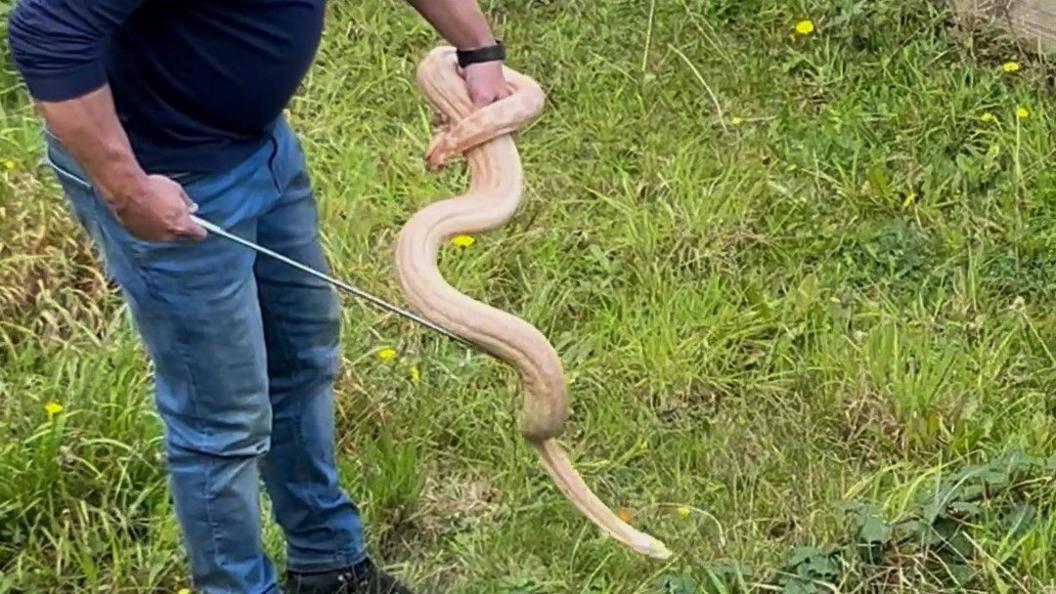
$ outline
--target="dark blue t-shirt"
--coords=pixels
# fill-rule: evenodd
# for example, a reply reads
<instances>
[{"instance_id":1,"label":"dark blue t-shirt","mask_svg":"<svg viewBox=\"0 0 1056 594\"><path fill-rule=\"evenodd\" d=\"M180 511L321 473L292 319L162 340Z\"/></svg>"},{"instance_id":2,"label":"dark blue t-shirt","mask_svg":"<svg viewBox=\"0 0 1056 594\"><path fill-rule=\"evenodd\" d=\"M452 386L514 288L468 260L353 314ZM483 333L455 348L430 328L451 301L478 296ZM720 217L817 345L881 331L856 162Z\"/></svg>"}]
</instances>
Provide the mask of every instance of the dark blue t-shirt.
<instances>
[{"instance_id":1,"label":"dark blue t-shirt","mask_svg":"<svg viewBox=\"0 0 1056 594\"><path fill-rule=\"evenodd\" d=\"M150 173L211 173L230 166L260 147L311 65L321 37L326 0L20 0L9 17L8 38L12 56L32 97L53 101L73 98L110 83L119 118L128 134L139 162Z\"/></svg>"}]
</instances>

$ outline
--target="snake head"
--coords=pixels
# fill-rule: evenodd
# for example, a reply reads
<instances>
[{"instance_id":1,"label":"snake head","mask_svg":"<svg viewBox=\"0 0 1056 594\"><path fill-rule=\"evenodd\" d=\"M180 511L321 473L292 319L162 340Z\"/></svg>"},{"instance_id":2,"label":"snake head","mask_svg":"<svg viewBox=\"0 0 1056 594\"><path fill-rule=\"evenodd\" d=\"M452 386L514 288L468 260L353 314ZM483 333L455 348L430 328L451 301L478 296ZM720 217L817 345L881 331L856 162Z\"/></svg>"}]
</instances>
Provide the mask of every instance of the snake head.
<instances>
[{"instance_id":1,"label":"snake head","mask_svg":"<svg viewBox=\"0 0 1056 594\"><path fill-rule=\"evenodd\" d=\"M452 149L452 144L450 134L453 124L451 118L435 105L431 111L431 125L435 129L435 133L425 153L426 168L431 171L435 171L441 169L456 151Z\"/></svg>"},{"instance_id":2,"label":"snake head","mask_svg":"<svg viewBox=\"0 0 1056 594\"><path fill-rule=\"evenodd\" d=\"M430 171L436 171L442 168L452 156L460 153L453 146L448 128L446 126L433 137L426 151L425 158L426 168Z\"/></svg>"},{"instance_id":3,"label":"snake head","mask_svg":"<svg viewBox=\"0 0 1056 594\"><path fill-rule=\"evenodd\" d=\"M522 94L511 94L505 98L476 109L469 115L456 121L447 120L432 140L426 152L426 160L427 168L434 171L443 167L446 162L456 155L463 155L499 137L513 133L531 117L532 104L526 102L526 97Z\"/></svg>"},{"instance_id":4,"label":"snake head","mask_svg":"<svg viewBox=\"0 0 1056 594\"><path fill-rule=\"evenodd\" d=\"M450 124L450 119L448 116L438 109L433 109L431 112L431 125L435 128L442 130L446 130Z\"/></svg>"}]
</instances>

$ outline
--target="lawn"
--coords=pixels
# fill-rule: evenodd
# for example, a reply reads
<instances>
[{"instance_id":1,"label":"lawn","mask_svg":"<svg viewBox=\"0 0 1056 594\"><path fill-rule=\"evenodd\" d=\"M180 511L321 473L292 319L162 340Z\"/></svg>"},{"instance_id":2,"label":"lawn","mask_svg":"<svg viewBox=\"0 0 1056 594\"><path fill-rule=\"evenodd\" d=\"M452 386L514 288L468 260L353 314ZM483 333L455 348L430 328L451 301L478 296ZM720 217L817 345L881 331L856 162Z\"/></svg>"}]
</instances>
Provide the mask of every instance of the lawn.
<instances>
[{"instance_id":1,"label":"lawn","mask_svg":"<svg viewBox=\"0 0 1056 594\"><path fill-rule=\"evenodd\" d=\"M337 390L341 479L365 516L372 548L387 567L431 592L495 593L972 592L1056 592L1056 147L1054 67L990 31L956 31L942 5L930 0L750 0L482 2L509 51L509 65L539 80L549 97L543 116L516 136L527 176L524 204L509 225L442 252L441 269L454 286L536 325L556 346L569 375L573 416L563 442L595 493L676 552L666 563L641 557L604 538L561 497L517 432L518 388L510 367L350 297L344 298L343 365ZM41 161L39 126L10 67L4 66L0 99L0 593L175 592L189 585L166 485L148 365L116 292ZM320 204L324 241L337 276L401 305L392 253L399 227L416 209L465 188L464 169L425 172L421 158L430 135L429 115L412 82L414 62L437 41L431 30L401 3L332 2L318 61L288 111L308 155ZM282 537L269 522L268 549L282 564Z\"/></svg>"}]
</instances>

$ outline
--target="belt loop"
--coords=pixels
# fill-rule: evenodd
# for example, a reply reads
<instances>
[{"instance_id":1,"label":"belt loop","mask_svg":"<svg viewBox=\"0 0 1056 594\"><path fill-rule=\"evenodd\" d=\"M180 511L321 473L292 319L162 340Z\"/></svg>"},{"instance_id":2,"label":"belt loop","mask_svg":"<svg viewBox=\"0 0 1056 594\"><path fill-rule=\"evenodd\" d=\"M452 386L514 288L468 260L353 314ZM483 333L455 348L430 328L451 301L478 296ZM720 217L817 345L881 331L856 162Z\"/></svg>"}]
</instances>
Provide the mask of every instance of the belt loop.
<instances>
[{"instance_id":1,"label":"belt loop","mask_svg":"<svg viewBox=\"0 0 1056 594\"><path fill-rule=\"evenodd\" d=\"M279 142L276 136L277 130L277 126L269 136L269 142L272 146L272 152L268 160L269 172L272 178L273 183L280 194L283 191L279 181L280 173L276 170L277 162L277 158L279 154Z\"/></svg>"}]
</instances>

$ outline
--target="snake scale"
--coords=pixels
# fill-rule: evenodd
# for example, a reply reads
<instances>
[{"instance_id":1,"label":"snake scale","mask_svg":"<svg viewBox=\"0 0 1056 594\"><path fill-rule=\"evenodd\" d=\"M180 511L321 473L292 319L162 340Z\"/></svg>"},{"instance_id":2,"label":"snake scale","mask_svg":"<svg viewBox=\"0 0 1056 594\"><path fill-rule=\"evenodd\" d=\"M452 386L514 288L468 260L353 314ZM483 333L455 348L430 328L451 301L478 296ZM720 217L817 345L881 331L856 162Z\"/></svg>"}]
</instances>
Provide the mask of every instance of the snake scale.
<instances>
[{"instance_id":1,"label":"snake scale","mask_svg":"<svg viewBox=\"0 0 1056 594\"><path fill-rule=\"evenodd\" d=\"M430 203L412 215L399 232L395 253L397 275L404 298L423 316L475 344L517 371L524 396L518 429L537 453L549 476L573 506L614 539L640 554L666 560L672 554L662 542L626 523L605 505L582 480L556 439L563 433L569 412L564 371L556 351L541 332L523 319L485 304L458 291L447 282L437 269L438 246L455 235L485 232L502 226L517 212L523 192L523 168L511 133L541 114L546 96L535 80L503 65L510 95L478 110L473 106L457 66L455 49L444 45L429 51L415 68L416 85L436 117L438 129L425 154L426 166L435 172L451 158L462 155L470 173L469 187L464 193Z\"/></svg>"}]
</instances>

